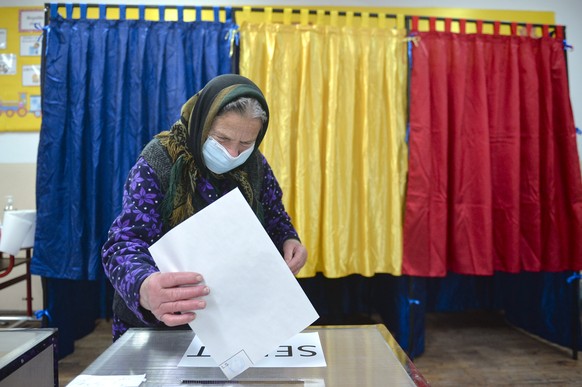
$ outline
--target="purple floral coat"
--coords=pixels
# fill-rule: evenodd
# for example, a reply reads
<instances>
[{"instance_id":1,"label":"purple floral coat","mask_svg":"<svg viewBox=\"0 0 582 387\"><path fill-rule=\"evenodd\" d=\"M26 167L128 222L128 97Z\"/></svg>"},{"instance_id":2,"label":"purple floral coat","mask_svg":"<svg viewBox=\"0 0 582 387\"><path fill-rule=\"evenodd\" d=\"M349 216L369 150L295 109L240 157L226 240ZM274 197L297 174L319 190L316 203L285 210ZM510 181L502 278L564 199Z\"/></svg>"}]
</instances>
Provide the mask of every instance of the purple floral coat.
<instances>
[{"instance_id":1,"label":"purple floral coat","mask_svg":"<svg viewBox=\"0 0 582 387\"><path fill-rule=\"evenodd\" d=\"M121 296L131 311L147 326L160 327L165 326L139 304L139 292L142 282L150 275L158 270L147 248L157 241L163 234L162 219L159 207L164 195L160 188L160 181L152 168L141 156L130 172L124 188L122 213L114 220L108 234L108 239L102 250L102 257L105 273L115 289ZM276 246L281 252L284 241L291 238L299 239L282 202L282 191L266 159L262 155L262 161L265 171L262 185L260 201L264 209L264 227ZM210 202L217 200L216 192L206 179L199 178L197 189ZM113 324L114 341L130 327L114 315Z\"/></svg>"}]
</instances>

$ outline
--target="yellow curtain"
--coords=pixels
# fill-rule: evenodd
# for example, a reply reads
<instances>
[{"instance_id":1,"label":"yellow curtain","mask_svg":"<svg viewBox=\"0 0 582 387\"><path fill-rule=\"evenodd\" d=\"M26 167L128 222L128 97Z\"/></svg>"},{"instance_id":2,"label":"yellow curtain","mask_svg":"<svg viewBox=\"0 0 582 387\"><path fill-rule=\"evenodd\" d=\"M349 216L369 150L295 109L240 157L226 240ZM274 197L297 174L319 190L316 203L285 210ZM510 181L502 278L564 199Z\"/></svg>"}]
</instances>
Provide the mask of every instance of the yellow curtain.
<instances>
[{"instance_id":1,"label":"yellow curtain","mask_svg":"<svg viewBox=\"0 0 582 387\"><path fill-rule=\"evenodd\" d=\"M401 274L403 213L405 182L407 170L407 148L405 143L407 66L405 32L390 28L295 24L245 23L240 26L240 73L255 81L266 94L271 113L270 126L261 149L269 161L283 189L285 205L309 253L308 262L298 277L310 277L319 272L332 279L353 274L371 276L377 273Z\"/></svg>"}]
</instances>

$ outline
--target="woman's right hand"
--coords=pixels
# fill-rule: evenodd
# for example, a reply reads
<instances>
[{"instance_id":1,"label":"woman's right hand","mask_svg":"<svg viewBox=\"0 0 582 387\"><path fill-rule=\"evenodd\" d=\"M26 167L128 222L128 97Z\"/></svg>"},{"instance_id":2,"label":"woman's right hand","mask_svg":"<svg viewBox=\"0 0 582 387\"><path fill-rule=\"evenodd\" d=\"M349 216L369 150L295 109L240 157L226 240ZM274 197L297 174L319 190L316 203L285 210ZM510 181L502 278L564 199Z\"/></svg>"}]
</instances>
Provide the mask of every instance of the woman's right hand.
<instances>
[{"instance_id":1,"label":"woman's right hand","mask_svg":"<svg viewBox=\"0 0 582 387\"><path fill-rule=\"evenodd\" d=\"M168 326L176 326L186 324L194 320L196 316L195 310L205 309L206 302L201 298L208 295L210 291L208 287L202 284L203 278L200 274L192 272L182 272L164 273L158 272L151 275L145 279L140 288L140 302L141 306L152 312L157 319L163 322Z\"/></svg>"}]
</instances>

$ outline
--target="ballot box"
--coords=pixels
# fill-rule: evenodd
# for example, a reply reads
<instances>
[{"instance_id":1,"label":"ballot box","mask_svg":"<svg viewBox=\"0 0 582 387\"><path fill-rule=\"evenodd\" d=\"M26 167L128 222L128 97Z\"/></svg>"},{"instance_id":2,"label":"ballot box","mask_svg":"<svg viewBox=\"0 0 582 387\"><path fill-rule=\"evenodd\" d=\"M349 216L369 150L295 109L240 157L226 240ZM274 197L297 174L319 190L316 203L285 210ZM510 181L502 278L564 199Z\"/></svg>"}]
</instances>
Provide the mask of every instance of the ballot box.
<instances>
[{"instance_id":1,"label":"ballot box","mask_svg":"<svg viewBox=\"0 0 582 387\"><path fill-rule=\"evenodd\" d=\"M17 328L0 329L0 387L25 386L43 387L48 386L58 386L57 330L53 328L39 328L33 329Z\"/></svg>"},{"instance_id":2,"label":"ballot box","mask_svg":"<svg viewBox=\"0 0 582 387\"><path fill-rule=\"evenodd\" d=\"M229 382L218 367L184 367L179 365L195 335L190 330L156 330L143 328L131 329L103 353L87 368L83 371L83 377L108 378L115 376L145 375L145 379L140 386L175 386L198 385L233 386L287 386L292 385L313 387L318 386L428 386L427 382L399 346L384 325L372 325L309 327L304 332L318 332L325 359L326 366L320 367L265 368L251 367ZM286 348L277 352L283 356L295 350L309 355L310 349ZM108 383L115 383L115 379L109 379Z\"/></svg>"}]
</instances>

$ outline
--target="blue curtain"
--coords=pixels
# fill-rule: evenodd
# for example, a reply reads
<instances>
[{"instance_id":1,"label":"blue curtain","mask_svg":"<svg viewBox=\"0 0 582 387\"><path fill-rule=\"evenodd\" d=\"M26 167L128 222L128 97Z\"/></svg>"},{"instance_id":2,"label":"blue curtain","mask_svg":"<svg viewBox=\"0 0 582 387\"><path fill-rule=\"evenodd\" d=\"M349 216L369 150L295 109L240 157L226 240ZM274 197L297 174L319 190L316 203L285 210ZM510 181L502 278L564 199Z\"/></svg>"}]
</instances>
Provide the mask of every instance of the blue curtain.
<instances>
[{"instance_id":1,"label":"blue curtain","mask_svg":"<svg viewBox=\"0 0 582 387\"><path fill-rule=\"evenodd\" d=\"M451 273L443 278L417 278L417 281L425 282L423 291L426 295L426 312L454 312L479 309L492 310L503 310L507 322L556 344L578 350L582 348L578 292L574 282L578 280L575 272L558 272L554 273L540 272L524 272L516 274L498 272L491 276L482 276L462 275Z\"/></svg>"},{"instance_id":2,"label":"blue curtain","mask_svg":"<svg viewBox=\"0 0 582 387\"><path fill-rule=\"evenodd\" d=\"M314 325L352 325L378 323L372 314L377 314L404 351L412 359L424 353L426 300L426 278L403 276L394 276L387 274L377 274L372 277L364 277L360 275L353 275L335 279L326 278L319 272L315 277L298 279L300 284L320 316Z\"/></svg>"},{"instance_id":3,"label":"blue curtain","mask_svg":"<svg viewBox=\"0 0 582 387\"><path fill-rule=\"evenodd\" d=\"M121 20L106 20L104 5L99 19L86 19L86 9L81 8L81 19L72 19L71 7L67 5L67 18L59 16L55 5L51 5L51 17L45 32L42 91L43 115L38 153L36 190L37 210L37 227L31 271L45 280L45 306L52 322L85 318L76 312L78 304L94 305L95 313L87 313L85 305L83 314L93 319L108 308L104 290L100 251L110 225L120 210L123 184L141 149L157 133L168 128L178 119L181 105L210 79L220 74L231 72L230 37L236 26L229 20L225 22L159 22L143 20L144 11L140 9L141 20L123 20L125 9L120 9ZM59 332L61 339L61 356L73 349L62 342L67 332ZM96 294L97 299L78 297L79 292L88 296ZM56 309L54 299L68 308Z\"/></svg>"},{"instance_id":4,"label":"blue curtain","mask_svg":"<svg viewBox=\"0 0 582 387\"><path fill-rule=\"evenodd\" d=\"M559 345L576 350L582 349L582 336L577 282L579 278L578 273L569 272L547 273L532 273L526 272L515 274L497 272L491 276L462 275L451 273L442 278L435 278L378 274L370 278L354 275L337 279L329 279L322 276L300 279L300 283L321 317L315 324L364 324L374 322L364 317L377 313L399 344L412 359L422 355L425 349L425 321L427 312L459 312L475 310L503 311L504 318L511 324Z\"/></svg>"}]
</instances>

